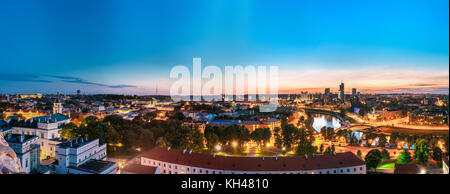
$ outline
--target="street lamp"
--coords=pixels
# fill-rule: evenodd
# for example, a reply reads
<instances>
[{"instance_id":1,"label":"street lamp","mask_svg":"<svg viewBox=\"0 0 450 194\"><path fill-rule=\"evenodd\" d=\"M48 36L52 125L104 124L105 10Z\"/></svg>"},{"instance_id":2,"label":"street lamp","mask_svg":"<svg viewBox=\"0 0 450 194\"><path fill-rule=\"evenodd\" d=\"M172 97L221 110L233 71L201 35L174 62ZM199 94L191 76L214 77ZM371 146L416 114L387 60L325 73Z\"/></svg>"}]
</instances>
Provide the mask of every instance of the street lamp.
<instances>
[{"instance_id":1,"label":"street lamp","mask_svg":"<svg viewBox=\"0 0 450 194\"><path fill-rule=\"evenodd\" d=\"M234 142L233 140L232 145L235 149L236 148L238 144L235 140Z\"/></svg>"},{"instance_id":2,"label":"street lamp","mask_svg":"<svg viewBox=\"0 0 450 194\"><path fill-rule=\"evenodd\" d=\"M221 150L221 146L219 144L215 146L216 151L220 151Z\"/></svg>"},{"instance_id":3,"label":"street lamp","mask_svg":"<svg viewBox=\"0 0 450 194\"><path fill-rule=\"evenodd\" d=\"M426 174L426 170L424 169L423 168L420 172L420 174Z\"/></svg>"}]
</instances>

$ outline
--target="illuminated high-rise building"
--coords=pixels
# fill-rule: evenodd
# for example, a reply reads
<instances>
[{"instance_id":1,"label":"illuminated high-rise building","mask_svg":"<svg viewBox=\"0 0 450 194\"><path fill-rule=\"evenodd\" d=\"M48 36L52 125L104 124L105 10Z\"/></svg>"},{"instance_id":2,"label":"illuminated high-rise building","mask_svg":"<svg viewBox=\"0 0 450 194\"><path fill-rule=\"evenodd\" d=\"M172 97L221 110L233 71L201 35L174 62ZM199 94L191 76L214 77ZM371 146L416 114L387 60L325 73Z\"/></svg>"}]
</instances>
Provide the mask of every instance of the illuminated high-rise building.
<instances>
[{"instance_id":1,"label":"illuminated high-rise building","mask_svg":"<svg viewBox=\"0 0 450 194\"><path fill-rule=\"evenodd\" d=\"M344 85L344 83L341 83L339 86L339 90L338 97L341 101L345 101Z\"/></svg>"},{"instance_id":2,"label":"illuminated high-rise building","mask_svg":"<svg viewBox=\"0 0 450 194\"><path fill-rule=\"evenodd\" d=\"M330 96L330 88L325 88L323 98L324 104L327 104L329 100Z\"/></svg>"}]
</instances>

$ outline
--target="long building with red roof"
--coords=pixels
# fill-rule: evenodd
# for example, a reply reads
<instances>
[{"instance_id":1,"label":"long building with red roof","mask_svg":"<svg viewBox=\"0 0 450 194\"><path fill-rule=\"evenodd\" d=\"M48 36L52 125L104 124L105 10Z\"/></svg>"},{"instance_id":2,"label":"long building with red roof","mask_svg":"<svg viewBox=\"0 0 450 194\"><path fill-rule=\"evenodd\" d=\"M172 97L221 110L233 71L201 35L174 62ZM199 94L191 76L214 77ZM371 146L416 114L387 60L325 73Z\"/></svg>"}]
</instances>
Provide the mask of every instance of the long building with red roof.
<instances>
[{"instance_id":1,"label":"long building with red roof","mask_svg":"<svg viewBox=\"0 0 450 194\"><path fill-rule=\"evenodd\" d=\"M168 148L155 147L151 150L141 155L140 160L141 165L147 166L160 167L160 174L366 174L366 167L364 162L361 158L350 152L308 156L269 157L245 157L221 156L197 153L185 150L176 150Z\"/></svg>"}]
</instances>

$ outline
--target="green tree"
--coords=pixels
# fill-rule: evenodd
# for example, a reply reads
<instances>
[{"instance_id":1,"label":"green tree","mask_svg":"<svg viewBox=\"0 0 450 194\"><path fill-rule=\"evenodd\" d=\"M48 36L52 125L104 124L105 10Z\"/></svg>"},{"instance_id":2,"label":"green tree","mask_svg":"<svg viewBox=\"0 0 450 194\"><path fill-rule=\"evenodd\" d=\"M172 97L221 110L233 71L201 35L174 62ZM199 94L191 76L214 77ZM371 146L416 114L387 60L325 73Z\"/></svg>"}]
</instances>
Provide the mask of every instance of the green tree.
<instances>
[{"instance_id":1,"label":"green tree","mask_svg":"<svg viewBox=\"0 0 450 194\"><path fill-rule=\"evenodd\" d=\"M291 124L287 124L282 127L281 132L283 140L283 145L287 148L285 149L290 149L292 145L294 145L297 141L298 129L294 126Z\"/></svg>"},{"instance_id":2,"label":"green tree","mask_svg":"<svg viewBox=\"0 0 450 194\"><path fill-rule=\"evenodd\" d=\"M164 147L164 148L169 146L166 139L163 137L159 137L156 141L156 145L160 147Z\"/></svg>"},{"instance_id":3,"label":"green tree","mask_svg":"<svg viewBox=\"0 0 450 194\"><path fill-rule=\"evenodd\" d=\"M381 152L382 158L382 160L389 160L390 158L390 153L385 149L384 148Z\"/></svg>"},{"instance_id":4,"label":"green tree","mask_svg":"<svg viewBox=\"0 0 450 194\"><path fill-rule=\"evenodd\" d=\"M314 138L313 134L308 131L309 130L304 129L300 129L299 128L297 137L299 142L296 151L296 155L300 155L300 156L316 154L316 153L318 149L317 147L313 146Z\"/></svg>"},{"instance_id":5,"label":"green tree","mask_svg":"<svg viewBox=\"0 0 450 194\"><path fill-rule=\"evenodd\" d=\"M219 138L215 133L211 132L205 134L205 138L207 142L207 143L206 147L207 145L208 150L213 151L215 147L218 143L219 142Z\"/></svg>"},{"instance_id":6,"label":"green tree","mask_svg":"<svg viewBox=\"0 0 450 194\"><path fill-rule=\"evenodd\" d=\"M63 126L61 131L60 132L60 136L65 139L72 139L79 136L76 131L78 127L73 123L71 122Z\"/></svg>"},{"instance_id":7,"label":"green tree","mask_svg":"<svg viewBox=\"0 0 450 194\"><path fill-rule=\"evenodd\" d=\"M250 138L258 144L258 146L264 145L268 142L269 142L271 137L271 133L269 128L257 128L250 134Z\"/></svg>"},{"instance_id":8,"label":"green tree","mask_svg":"<svg viewBox=\"0 0 450 194\"><path fill-rule=\"evenodd\" d=\"M382 156L380 151L377 149L373 149L368 152L365 157L366 167L369 169L376 169L382 160Z\"/></svg>"},{"instance_id":9,"label":"green tree","mask_svg":"<svg viewBox=\"0 0 450 194\"><path fill-rule=\"evenodd\" d=\"M403 152L400 153L397 159L397 163L400 164L408 164L412 160L410 152L408 150L404 149Z\"/></svg>"},{"instance_id":10,"label":"green tree","mask_svg":"<svg viewBox=\"0 0 450 194\"><path fill-rule=\"evenodd\" d=\"M171 144L177 149L184 149L197 151L201 151L203 147L203 134L198 130L197 129L186 126L178 126L176 130L175 128L175 133L169 141L171 140Z\"/></svg>"},{"instance_id":11,"label":"green tree","mask_svg":"<svg viewBox=\"0 0 450 194\"><path fill-rule=\"evenodd\" d=\"M276 147L281 150L283 146L283 140L281 134L281 128L277 127L275 127L274 132L275 143L274 141L275 148Z\"/></svg>"},{"instance_id":12,"label":"green tree","mask_svg":"<svg viewBox=\"0 0 450 194\"><path fill-rule=\"evenodd\" d=\"M432 155L433 160L437 161L441 161L443 156L443 154L442 150L438 147L434 147Z\"/></svg>"},{"instance_id":13,"label":"green tree","mask_svg":"<svg viewBox=\"0 0 450 194\"><path fill-rule=\"evenodd\" d=\"M397 147L397 143L399 136L398 132L393 132L390 137L389 143L392 145L390 146Z\"/></svg>"},{"instance_id":14,"label":"green tree","mask_svg":"<svg viewBox=\"0 0 450 194\"><path fill-rule=\"evenodd\" d=\"M418 139L415 144L414 153L415 154L414 156L416 160L423 163L428 161L429 153L429 148L428 144L425 139Z\"/></svg>"},{"instance_id":15,"label":"green tree","mask_svg":"<svg viewBox=\"0 0 450 194\"><path fill-rule=\"evenodd\" d=\"M357 151L357 156L362 157L362 154L360 150Z\"/></svg>"},{"instance_id":16,"label":"green tree","mask_svg":"<svg viewBox=\"0 0 450 194\"><path fill-rule=\"evenodd\" d=\"M324 146L325 145L321 144L319 150L320 153L322 154L324 150Z\"/></svg>"},{"instance_id":17,"label":"green tree","mask_svg":"<svg viewBox=\"0 0 450 194\"><path fill-rule=\"evenodd\" d=\"M307 140L305 141L300 141L299 145L298 146L296 151L296 155L303 156L308 155L310 156L316 153L317 151L317 147L313 146L311 142Z\"/></svg>"},{"instance_id":18,"label":"green tree","mask_svg":"<svg viewBox=\"0 0 450 194\"><path fill-rule=\"evenodd\" d=\"M387 140L385 135L384 134L380 134L378 138L378 146L384 148L386 146Z\"/></svg>"}]
</instances>

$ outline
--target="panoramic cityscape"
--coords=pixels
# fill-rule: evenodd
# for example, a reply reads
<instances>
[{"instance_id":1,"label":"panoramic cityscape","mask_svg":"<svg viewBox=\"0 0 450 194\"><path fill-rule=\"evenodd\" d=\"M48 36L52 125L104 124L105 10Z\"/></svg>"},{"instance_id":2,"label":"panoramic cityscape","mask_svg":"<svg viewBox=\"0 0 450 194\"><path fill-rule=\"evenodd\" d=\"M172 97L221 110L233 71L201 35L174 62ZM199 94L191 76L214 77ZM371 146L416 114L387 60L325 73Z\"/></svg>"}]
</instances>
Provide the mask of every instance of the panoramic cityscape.
<instances>
[{"instance_id":1,"label":"panoramic cityscape","mask_svg":"<svg viewBox=\"0 0 450 194\"><path fill-rule=\"evenodd\" d=\"M0 3L0 18L5 28L0 33L0 174L157 174L297 174L448 174L449 116L449 22L448 1L381 1L377 2L361 1L324 2L298 1L185 1L167 1L54 2ZM265 189L270 182L257 179L259 185ZM190 182L180 188L197 188Z\"/></svg>"}]
</instances>

